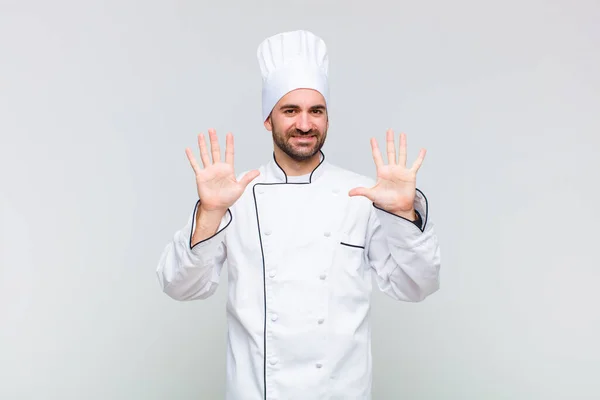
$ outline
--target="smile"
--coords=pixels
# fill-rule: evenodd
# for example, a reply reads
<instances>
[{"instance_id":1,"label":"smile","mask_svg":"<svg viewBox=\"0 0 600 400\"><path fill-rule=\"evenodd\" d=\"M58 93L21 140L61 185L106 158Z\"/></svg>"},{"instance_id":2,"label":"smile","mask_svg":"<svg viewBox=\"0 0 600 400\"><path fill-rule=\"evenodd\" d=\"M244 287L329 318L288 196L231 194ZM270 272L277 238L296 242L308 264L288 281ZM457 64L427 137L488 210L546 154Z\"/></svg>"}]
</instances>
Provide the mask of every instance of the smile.
<instances>
[{"instance_id":1,"label":"smile","mask_svg":"<svg viewBox=\"0 0 600 400\"><path fill-rule=\"evenodd\" d=\"M298 141L307 141L305 142L311 141L317 137L313 136L293 136L292 138Z\"/></svg>"}]
</instances>

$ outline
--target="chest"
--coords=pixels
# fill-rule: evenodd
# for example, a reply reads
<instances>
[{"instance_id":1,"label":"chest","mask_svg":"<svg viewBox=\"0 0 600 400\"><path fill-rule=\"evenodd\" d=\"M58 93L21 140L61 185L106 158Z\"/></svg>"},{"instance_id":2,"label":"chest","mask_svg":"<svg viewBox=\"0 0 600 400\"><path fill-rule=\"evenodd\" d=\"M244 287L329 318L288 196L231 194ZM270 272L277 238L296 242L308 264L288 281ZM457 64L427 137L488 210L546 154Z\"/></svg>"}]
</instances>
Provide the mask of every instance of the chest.
<instances>
[{"instance_id":1,"label":"chest","mask_svg":"<svg viewBox=\"0 0 600 400\"><path fill-rule=\"evenodd\" d=\"M230 238L233 242L241 241L254 248L258 246L271 251L294 252L311 249L315 252L323 252L341 242L350 242L355 245L364 246L366 232L369 216L369 203L363 198L348 196L347 189L341 183L325 185L303 184L262 184L258 183L241 200L233 211L235 220Z\"/></svg>"},{"instance_id":2,"label":"chest","mask_svg":"<svg viewBox=\"0 0 600 400\"><path fill-rule=\"evenodd\" d=\"M356 274L366 267L364 255L371 204L366 198L348 196L348 188L344 187L343 182L328 182L322 185L309 184L256 184L238 201L232 211L233 219L226 239L228 263L233 269L232 279L243 278L247 272L258 279L262 276L262 269L266 271L277 268L278 274L285 273L286 277L294 281L301 281L306 278L320 276L333 265L343 266L344 270Z\"/></svg>"},{"instance_id":3,"label":"chest","mask_svg":"<svg viewBox=\"0 0 600 400\"><path fill-rule=\"evenodd\" d=\"M349 197L346 188L336 185L325 186L294 184L256 184L249 194L240 199L232 211L233 219L226 240L229 271L230 292L238 314L261 312L266 305L277 305L280 318L286 318L286 326L300 326L326 309L332 321L345 313L339 311L349 304L366 304L370 291L370 279L365 251L371 203L363 198ZM257 323L253 330L260 333L262 326Z\"/></svg>"}]
</instances>

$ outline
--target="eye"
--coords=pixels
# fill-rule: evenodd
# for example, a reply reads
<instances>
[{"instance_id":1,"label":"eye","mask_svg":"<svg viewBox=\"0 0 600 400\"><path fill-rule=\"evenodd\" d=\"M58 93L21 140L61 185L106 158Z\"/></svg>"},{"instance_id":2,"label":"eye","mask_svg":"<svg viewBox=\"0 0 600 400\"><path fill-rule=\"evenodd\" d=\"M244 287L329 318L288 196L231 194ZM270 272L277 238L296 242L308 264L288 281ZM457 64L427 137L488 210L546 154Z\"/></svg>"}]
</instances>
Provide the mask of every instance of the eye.
<instances>
[{"instance_id":1,"label":"eye","mask_svg":"<svg viewBox=\"0 0 600 400\"><path fill-rule=\"evenodd\" d=\"M318 114L322 114L323 111L320 109L316 109L314 110L313 111L313 112Z\"/></svg>"}]
</instances>

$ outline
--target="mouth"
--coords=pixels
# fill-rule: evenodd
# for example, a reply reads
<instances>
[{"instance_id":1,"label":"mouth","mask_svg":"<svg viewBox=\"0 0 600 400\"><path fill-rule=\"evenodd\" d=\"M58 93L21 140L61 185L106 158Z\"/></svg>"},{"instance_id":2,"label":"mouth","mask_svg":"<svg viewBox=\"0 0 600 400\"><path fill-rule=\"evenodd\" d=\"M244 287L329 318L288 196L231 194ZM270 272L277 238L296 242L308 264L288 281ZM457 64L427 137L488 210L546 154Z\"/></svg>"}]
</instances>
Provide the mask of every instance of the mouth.
<instances>
[{"instance_id":1,"label":"mouth","mask_svg":"<svg viewBox=\"0 0 600 400\"><path fill-rule=\"evenodd\" d=\"M298 143L310 143L317 140L315 136L292 136L292 140Z\"/></svg>"}]
</instances>

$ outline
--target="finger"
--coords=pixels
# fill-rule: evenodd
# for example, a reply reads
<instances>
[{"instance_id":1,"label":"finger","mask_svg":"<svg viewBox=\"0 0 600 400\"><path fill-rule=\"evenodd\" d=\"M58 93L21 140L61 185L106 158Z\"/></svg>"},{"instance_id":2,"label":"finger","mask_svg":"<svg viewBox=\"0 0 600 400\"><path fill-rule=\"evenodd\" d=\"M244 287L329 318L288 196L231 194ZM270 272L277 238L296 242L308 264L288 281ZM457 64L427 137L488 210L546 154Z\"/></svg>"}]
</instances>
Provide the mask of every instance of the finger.
<instances>
[{"instance_id":1,"label":"finger","mask_svg":"<svg viewBox=\"0 0 600 400\"><path fill-rule=\"evenodd\" d=\"M426 149L421 149L417 158L413 164L411 168L414 172L417 172L420 168L424 160L426 153Z\"/></svg>"},{"instance_id":2,"label":"finger","mask_svg":"<svg viewBox=\"0 0 600 400\"><path fill-rule=\"evenodd\" d=\"M200 150L201 161L202 161L204 167L206 167L210 164L210 160L204 136L201 132L198 136L198 143Z\"/></svg>"},{"instance_id":3,"label":"finger","mask_svg":"<svg viewBox=\"0 0 600 400\"><path fill-rule=\"evenodd\" d=\"M217 136L215 130L211 128L210 130L209 128L209 133L211 148L212 159L213 163L221 162L220 161L220 149Z\"/></svg>"},{"instance_id":4,"label":"finger","mask_svg":"<svg viewBox=\"0 0 600 400\"><path fill-rule=\"evenodd\" d=\"M395 144L393 131L390 129L388 129L386 135L386 143L388 160L388 164L391 165L395 165L396 163Z\"/></svg>"},{"instance_id":5,"label":"finger","mask_svg":"<svg viewBox=\"0 0 600 400\"><path fill-rule=\"evenodd\" d=\"M372 155L377 169L384 165L384 162L380 151L377 142L375 138L371 138Z\"/></svg>"},{"instance_id":6,"label":"finger","mask_svg":"<svg viewBox=\"0 0 600 400\"><path fill-rule=\"evenodd\" d=\"M260 172L257 170L253 170L248 172L240 179L239 183L244 187L245 187L253 180L257 177L259 176Z\"/></svg>"},{"instance_id":7,"label":"finger","mask_svg":"<svg viewBox=\"0 0 600 400\"><path fill-rule=\"evenodd\" d=\"M366 197L372 201L374 201L374 197L372 189L363 187L356 187L352 189L351 189L348 194L350 197L361 196L362 196Z\"/></svg>"},{"instance_id":8,"label":"finger","mask_svg":"<svg viewBox=\"0 0 600 400\"><path fill-rule=\"evenodd\" d=\"M399 155L398 164L402 166L406 166L407 152L406 137L407 136L403 133L400 134Z\"/></svg>"},{"instance_id":9,"label":"finger","mask_svg":"<svg viewBox=\"0 0 600 400\"><path fill-rule=\"evenodd\" d=\"M226 144L225 159L226 163L230 164L232 167L234 164L234 148L233 135L229 132L226 137Z\"/></svg>"},{"instance_id":10,"label":"finger","mask_svg":"<svg viewBox=\"0 0 600 400\"><path fill-rule=\"evenodd\" d=\"M196 175L198 175L200 172L200 168L196 161L192 151L188 148L186 148L185 151L186 154L190 164Z\"/></svg>"}]
</instances>

